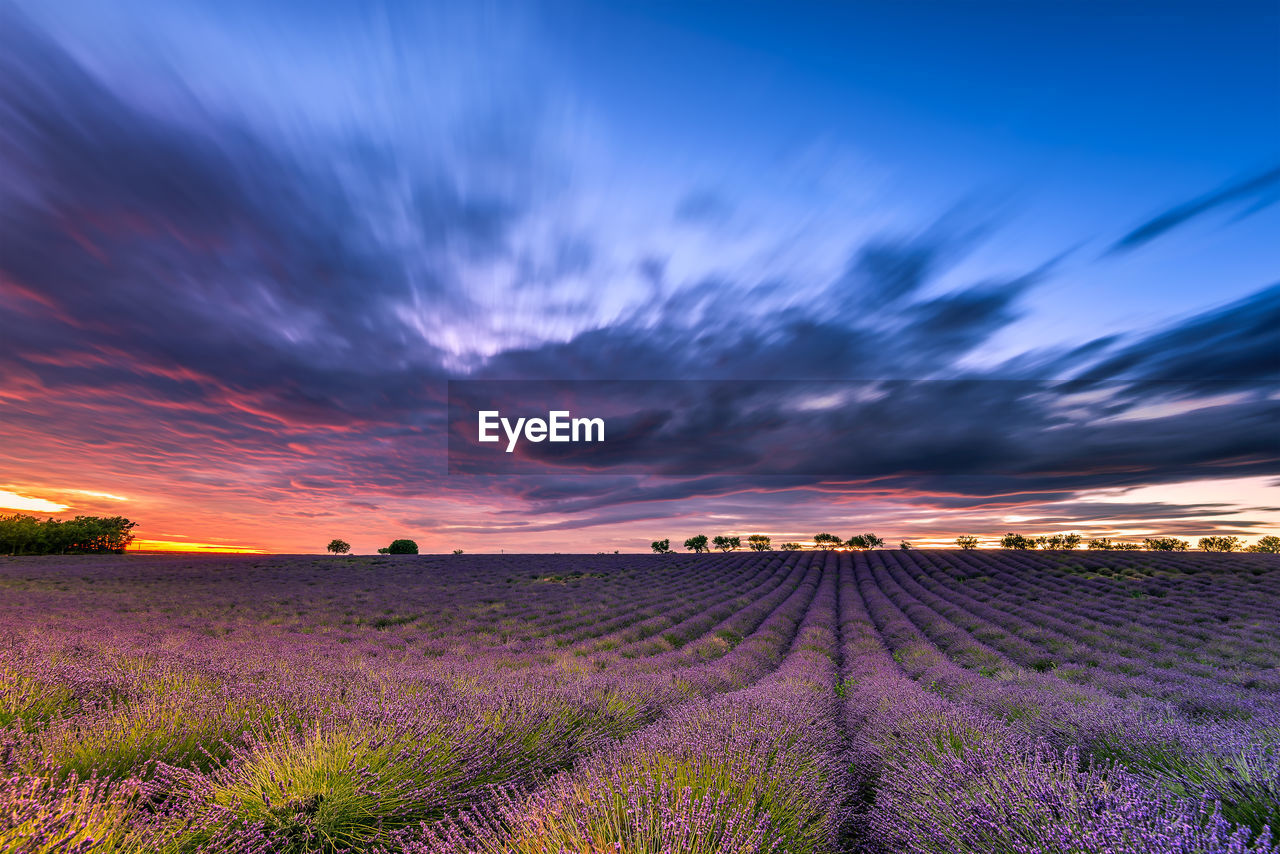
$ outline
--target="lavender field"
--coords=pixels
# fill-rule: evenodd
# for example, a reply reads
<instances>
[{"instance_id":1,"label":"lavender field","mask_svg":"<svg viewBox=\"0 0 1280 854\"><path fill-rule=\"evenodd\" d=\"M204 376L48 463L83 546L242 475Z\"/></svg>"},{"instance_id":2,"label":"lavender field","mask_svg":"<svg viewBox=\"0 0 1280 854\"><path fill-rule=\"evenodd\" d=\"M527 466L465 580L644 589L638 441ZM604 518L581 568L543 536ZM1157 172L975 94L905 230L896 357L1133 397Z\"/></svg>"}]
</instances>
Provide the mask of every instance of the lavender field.
<instances>
[{"instance_id":1,"label":"lavender field","mask_svg":"<svg viewBox=\"0 0 1280 854\"><path fill-rule=\"evenodd\" d=\"M696 854L715 852L1275 852L1280 805L1280 558L1267 554L875 551L655 556L189 557L131 556L0 559L0 850L7 852L198 852L290 851Z\"/></svg>"}]
</instances>

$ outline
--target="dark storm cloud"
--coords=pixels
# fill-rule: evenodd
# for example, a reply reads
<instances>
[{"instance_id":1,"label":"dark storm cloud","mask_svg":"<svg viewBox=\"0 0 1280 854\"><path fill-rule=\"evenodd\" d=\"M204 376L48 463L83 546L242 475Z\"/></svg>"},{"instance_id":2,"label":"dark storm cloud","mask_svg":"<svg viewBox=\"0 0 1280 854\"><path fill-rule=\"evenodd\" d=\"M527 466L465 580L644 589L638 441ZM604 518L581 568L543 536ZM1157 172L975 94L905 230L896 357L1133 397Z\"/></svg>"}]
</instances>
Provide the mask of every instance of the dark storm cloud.
<instances>
[{"instance_id":1,"label":"dark storm cloud","mask_svg":"<svg viewBox=\"0 0 1280 854\"><path fill-rule=\"evenodd\" d=\"M318 168L251 131L214 118L194 104L161 115L135 107L77 65L57 46L6 6L0 26L0 163L9 179L1 190L0 269L6 304L29 321L9 327L1 352L52 384L147 384L157 396L177 401L198 399L216 388L229 395L267 394L274 412L291 419L315 410L410 408L424 402L423 381L440 375L440 355L401 319L401 307L417 303L465 313L469 302L441 262L416 268L399 253L388 251L360 204L330 168ZM519 215L519 200L462 193L446 180L423 180L410 205L424 246L476 255L504 253L507 232ZM375 189L390 171L382 156L368 146L330 152L330 161L350 159Z\"/></svg>"},{"instance_id":2,"label":"dark storm cloud","mask_svg":"<svg viewBox=\"0 0 1280 854\"><path fill-rule=\"evenodd\" d=\"M535 512L581 513L621 503L719 497L786 473L798 477L785 488L817 486L827 479L854 478L850 490L900 489L905 494L957 493L956 506L1020 495L1058 502L1079 490L1273 474L1280 465L1280 400L1280 325L1274 286L1233 304L1138 337L1102 339L1077 348L1051 365L1075 368L1076 378L1064 381L1004 380L1008 368L959 378L883 384L884 397L812 412L796 405L798 395L849 388L849 383L769 384L779 365L806 379L872 376L912 363L944 374L954 359L1012 319L1015 300L1031 281L1017 281L909 303L895 326L803 322L786 314L746 331L729 316L720 327L699 323L697 335L619 327L494 360L504 377L530 365L530 377L548 376L556 364L593 365L600 376L675 375L713 376L731 394L682 396L673 385L655 387L656 396L627 392L670 454L629 456L626 446L576 449L571 463L581 471L625 471L630 463L663 475L709 475L653 485L630 481L560 486L561 494L519 493ZM554 469L555 456L539 457Z\"/></svg>"},{"instance_id":3,"label":"dark storm cloud","mask_svg":"<svg viewBox=\"0 0 1280 854\"><path fill-rule=\"evenodd\" d=\"M905 351L917 354L928 354L940 360L968 352L981 344L997 331L1017 319L1020 313L1016 306L1017 299L1035 282L1034 276L1015 281L977 286L923 302L914 307L904 333L907 337Z\"/></svg>"},{"instance_id":4,"label":"dark storm cloud","mask_svg":"<svg viewBox=\"0 0 1280 854\"><path fill-rule=\"evenodd\" d=\"M939 254L942 247L937 240L918 239L914 241L875 241L864 247L855 256L844 279L855 304L869 302L872 306L879 307L912 295L923 287L940 264Z\"/></svg>"},{"instance_id":5,"label":"dark storm cloud","mask_svg":"<svg viewBox=\"0 0 1280 854\"><path fill-rule=\"evenodd\" d=\"M1280 283L1264 289L1219 309L1204 313L1126 346L1121 346L1078 375L1080 385L1096 380L1125 379L1148 383L1149 391L1158 392L1162 385L1207 392L1254 388L1261 382L1280 381Z\"/></svg>"},{"instance_id":6,"label":"dark storm cloud","mask_svg":"<svg viewBox=\"0 0 1280 854\"><path fill-rule=\"evenodd\" d=\"M1113 254L1132 251L1164 235L1168 232L1198 217L1232 205L1248 203L1243 215L1254 213L1276 202L1280 197L1280 166L1265 171L1173 207L1139 226L1114 243L1108 251Z\"/></svg>"},{"instance_id":7,"label":"dark storm cloud","mask_svg":"<svg viewBox=\"0 0 1280 854\"><path fill-rule=\"evenodd\" d=\"M769 414L781 422L772 430L745 430L735 438L732 455L717 457L717 436L687 431L661 446L673 449L668 459L640 458L642 469L687 478L652 484L612 477L599 484L557 482L555 490L513 488L539 512L577 513L621 503L718 496L753 487L795 488L843 481L852 489L870 492L896 490L906 495L950 493L952 506L973 506L964 496L979 496L984 504L1017 506L1066 498L1075 492L1109 487L1150 485L1202 478L1244 477L1271 474L1280 464L1280 446L1274 428L1280 421L1280 402L1261 400L1155 418L1065 422L1045 405L1044 395L1010 388L1008 383L977 381L960 390L931 382L900 391L869 406L851 407L820 419L784 406ZM584 449L563 472L618 471L635 462L612 451L599 457ZM545 470L555 471L556 460L545 460ZM778 445L764 445L777 435L785 439Z\"/></svg>"},{"instance_id":8,"label":"dark storm cloud","mask_svg":"<svg viewBox=\"0 0 1280 854\"><path fill-rule=\"evenodd\" d=\"M924 236L907 243L879 243L854 259L850 272L833 282L807 305L762 313L753 300L743 298L737 283L709 279L680 290L613 325L588 330L562 342L547 342L494 354L473 376L483 378L644 379L677 377L695 379L855 379L932 376L944 370L1021 315L1018 303L1043 275L1038 271L1004 281L986 282L939 296L912 300L908 298L951 268L935 260L955 252L954 238ZM859 295L893 305L874 310L864 306L854 311ZM785 292L790 283L778 282L775 289Z\"/></svg>"}]
</instances>

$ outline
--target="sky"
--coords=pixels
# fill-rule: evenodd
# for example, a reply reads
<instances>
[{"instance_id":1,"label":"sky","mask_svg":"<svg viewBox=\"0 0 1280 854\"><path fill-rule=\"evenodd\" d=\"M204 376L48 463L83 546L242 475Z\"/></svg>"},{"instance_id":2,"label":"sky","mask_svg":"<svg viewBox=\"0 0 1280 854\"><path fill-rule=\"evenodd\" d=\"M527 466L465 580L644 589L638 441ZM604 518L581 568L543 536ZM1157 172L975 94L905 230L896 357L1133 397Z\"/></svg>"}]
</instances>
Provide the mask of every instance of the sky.
<instances>
[{"instance_id":1,"label":"sky","mask_svg":"<svg viewBox=\"0 0 1280 854\"><path fill-rule=\"evenodd\" d=\"M1273 2L452 3L0 0L0 512L129 515L143 547L314 552L336 536L365 553L405 535L428 551L645 551L653 538L764 531L780 541L869 530L922 545L1010 530L1126 538L1280 533L1280 8ZM539 475L449 474L447 382L461 380L702 380L761 392L635 403L674 437L713 416L742 428L691 471L690 446L645 470L577 459L550 461ZM874 396L812 405L813 381L872 383ZM774 445L754 440L766 414Z\"/></svg>"}]
</instances>

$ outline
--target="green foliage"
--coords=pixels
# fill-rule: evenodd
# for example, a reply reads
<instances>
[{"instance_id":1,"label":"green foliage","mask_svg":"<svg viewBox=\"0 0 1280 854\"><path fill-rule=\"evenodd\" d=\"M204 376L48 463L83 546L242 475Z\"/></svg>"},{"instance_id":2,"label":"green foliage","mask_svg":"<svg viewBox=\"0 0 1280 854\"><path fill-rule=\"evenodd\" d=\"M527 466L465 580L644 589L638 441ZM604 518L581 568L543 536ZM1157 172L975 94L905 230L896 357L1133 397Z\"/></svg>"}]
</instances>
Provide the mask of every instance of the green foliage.
<instances>
[{"instance_id":1,"label":"green foliage","mask_svg":"<svg viewBox=\"0 0 1280 854\"><path fill-rule=\"evenodd\" d=\"M908 542L910 541L902 540L899 545L899 550L909 550L914 547Z\"/></svg>"},{"instance_id":2,"label":"green foliage","mask_svg":"<svg viewBox=\"0 0 1280 854\"><path fill-rule=\"evenodd\" d=\"M1208 536L1200 539L1198 545L1201 550L1211 552L1233 552L1239 550L1243 547L1243 542L1239 537L1231 536Z\"/></svg>"},{"instance_id":3,"label":"green foliage","mask_svg":"<svg viewBox=\"0 0 1280 854\"><path fill-rule=\"evenodd\" d=\"M387 554L419 554L418 546L415 541L408 539L396 539L387 548Z\"/></svg>"},{"instance_id":4,"label":"green foliage","mask_svg":"<svg viewBox=\"0 0 1280 854\"><path fill-rule=\"evenodd\" d=\"M712 541L715 547L725 552L735 550L741 546L740 536L717 535Z\"/></svg>"},{"instance_id":5,"label":"green foliage","mask_svg":"<svg viewBox=\"0 0 1280 854\"><path fill-rule=\"evenodd\" d=\"M1144 544L1147 550L1158 551L1186 551L1190 545L1186 540L1170 537L1163 537L1161 538L1148 538L1144 540Z\"/></svg>"},{"instance_id":6,"label":"green foliage","mask_svg":"<svg viewBox=\"0 0 1280 854\"><path fill-rule=\"evenodd\" d=\"M343 540L339 539L332 539L326 547L327 551L335 555L342 554L348 554L351 550L350 544Z\"/></svg>"},{"instance_id":7,"label":"green foliage","mask_svg":"<svg viewBox=\"0 0 1280 854\"><path fill-rule=\"evenodd\" d=\"M5 816L0 822L0 851L28 854L63 854L67 852L140 853L158 850L153 840L144 840L131 821L136 813L139 793L136 783L115 784L102 780L75 780L65 783L40 778L3 775L0 779L0 803L5 804Z\"/></svg>"},{"instance_id":8,"label":"green foliage","mask_svg":"<svg viewBox=\"0 0 1280 854\"><path fill-rule=\"evenodd\" d=\"M1057 534L1049 536L1041 536L1036 538L1036 543L1041 547L1047 550L1074 550L1080 543L1082 539L1080 535L1076 533L1069 533L1067 534Z\"/></svg>"},{"instance_id":9,"label":"green foliage","mask_svg":"<svg viewBox=\"0 0 1280 854\"><path fill-rule=\"evenodd\" d=\"M389 547L383 547L376 550L380 554L385 555L390 553Z\"/></svg>"},{"instance_id":10,"label":"green foliage","mask_svg":"<svg viewBox=\"0 0 1280 854\"><path fill-rule=\"evenodd\" d=\"M975 550L978 546L978 537L971 535L960 535L955 541L958 547L964 550Z\"/></svg>"},{"instance_id":11,"label":"green foliage","mask_svg":"<svg viewBox=\"0 0 1280 854\"><path fill-rule=\"evenodd\" d=\"M802 549L801 543L791 542L781 544L780 549L784 551L798 551Z\"/></svg>"},{"instance_id":12,"label":"green foliage","mask_svg":"<svg viewBox=\"0 0 1280 854\"><path fill-rule=\"evenodd\" d=\"M685 549L697 553L704 553L709 551L708 536L700 534L693 537L686 539L683 544Z\"/></svg>"},{"instance_id":13,"label":"green foliage","mask_svg":"<svg viewBox=\"0 0 1280 854\"><path fill-rule=\"evenodd\" d=\"M231 817L265 826L286 852L332 852L363 849L383 832L440 817L443 803L416 794L416 790L447 792L443 784L460 774L452 746L441 739L412 744L394 734L380 735L338 731L317 734L306 740L286 736L267 744L221 781L214 791L214 802Z\"/></svg>"},{"instance_id":14,"label":"green foliage","mask_svg":"<svg viewBox=\"0 0 1280 854\"><path fill-rule=\"evenodd\" d=\"M1088 549L1093 550L1140 550L1143 546L1135 543L1115 542L1107 538L1099 538L1089 542Z\"/></svg>"},{"instance_id":15,"label":"green foliage","mask_svg":"<svg viewBox=\"0 0 1280 854\"><path fill-rule=\"evenodd\" d=\"M771 551L771 539L768 535L754 534L748 537L749 548L754 551Z\"/></svg>"},{"instance_id":16,"label":"green foliage","mask_svg":"<svg viewBox=\"0 0 1280 854\"><path fill-rule=\"evenodd\" d=\"M880 547L884 545L884 540L873 533L863 533L865 534L851 536L845 544L850 548L868 550Z\"/></svg>"},{"instance_id":17,"label":"green foliage","mask_svg":"<svg viewBox=\"0 0 1280 854\"><path fill-rule=\"evenodd\" d=\"M1031 550L1035 549L1037 544L1035 540L1029 537L1010 532L1003 536L1001 540L1001 547L1006 549L1023 550Z\"/></svg>"},{"instance_id":18,"label":"green foliage","mask_svg":"<svg viewBox=\"0 0 1280 854\"><path fill-rule=\"evenodd\" d=\"M651 542L651 549L658 554L669 554L673 551L670 545L670 539L668 538L661 540Z\"/></svg>"},{"instance_id":19,"label":"green foliage","mask_svg":"<svg viewBox=\"0 0 1280 854\"><path fill-rule=\"evenodd\" d=\"M212 685L194 680L177 682L169 691L123 704L71 726L51 728L42 738L42 763L60 776L71 772L81 778L93 776L123 780L148 777L148 766L157 761L172 767L209 771L231 759L233 744L257 716L268 713L260 706L230 702L216 705L201 704L198 698L217 689Z\"/></svg>"},{"instance_id":20,"label":"green foliage","mask_svg":"<svg viewBox=\"0 0 1280 854\"><path fill-rule=\"evenodd\" d=\"M817 854L831 850L832 824L821 796L834 769L799 739L805 737L781 718L766 718L761 710L716 709L688 722L682 744L647 750L623 747L603 761L585 763L574 775L554 779L542 790L536 810L498 813L488 820L459 824L456 839L469 836L466 850L478 854L545 854L549 852L653 854L660 851L699 854L762 852ZM742 750L743 741L728 741L723 734L749 726L760 727L758 747Z\"/></svg>"},{"instance_id":21,"label":"green foliage","mask_svg":"<svg viewBox=\"0 0 1280 854\"><path fill-rule=\"evenodd\" d=\"M75 711L78 706L78 702L72 690L67 686L27 676L7 667L0 667L0 729L7 729L15 725L26 731L31 731L39 728L49 721Z\"/></svg>"},{"instance_id":22,"label":"green foliage","mask_svg":"<svg viewBox=\"0 0 1280 854\"><path fill-rule=\"evenodd\" d=\"M138 524L124 517L77 516L70 520L56 520L50 517L44 521L25 514L0 515L0 553L19 554L65 554L123 552L134 540L133 528Z\"/></svg>"},{"instance_id":23,"label":"green foliage","mask_svg":"<svg viewBox=\"0 0 1280 854\"><path fill-rule=\"evenodd\" d=\"M1256 553L1280 553L1280 536L1269 535L1261 538L1257 544L1247 547L1244 551Z\"/></svg>"},{"instance_id":24,"label":"green foliage","mask_svg":"<svg viewBox=\"0 0 1280 854\"><path fill-rule=\"evenodd\" d=\"M824 532L814 535L813 540L816 547L828 550L833 550L843 545L843 541L839 536Z\"/></svg>"}]
</instances>

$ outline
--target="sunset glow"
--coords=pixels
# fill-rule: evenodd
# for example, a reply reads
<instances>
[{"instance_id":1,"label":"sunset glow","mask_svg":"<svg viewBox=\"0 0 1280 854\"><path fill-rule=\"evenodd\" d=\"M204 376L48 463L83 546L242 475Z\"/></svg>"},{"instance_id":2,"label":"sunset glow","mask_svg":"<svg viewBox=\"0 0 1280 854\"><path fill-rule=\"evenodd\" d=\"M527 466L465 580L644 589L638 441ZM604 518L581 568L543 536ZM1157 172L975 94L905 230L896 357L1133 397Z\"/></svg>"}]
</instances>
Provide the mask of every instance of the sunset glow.
<instances>
[{"instance_id":1,"label":"sunset glow","mask_svg":"<svg viewBox=\"0 0 1280 854\"><path fill-rule=\"evenodd\" d=\"M59 504L45 499L21 495L4 490L0 490L0 509L7 509L23 511L31 511L43 513L58 513L68 509L66 505Z\"/></svg>"},{"instance_id":2,"label":"sunset glow","mask_svg":"<svg viewBox=\"0 0 1280 854\"><path fill-rule=\"evenodd\" d=\"M219 544L166 540L135 539L130 547L130 551L182 552L200 553L266 553L265 550Z\"/></svg>"}]
</instances>

